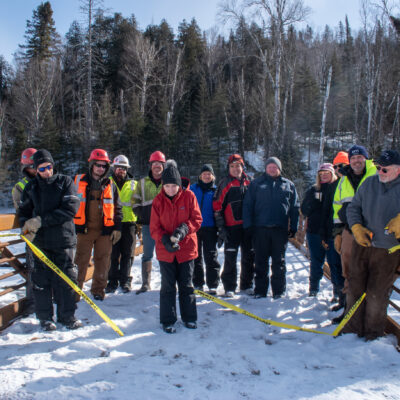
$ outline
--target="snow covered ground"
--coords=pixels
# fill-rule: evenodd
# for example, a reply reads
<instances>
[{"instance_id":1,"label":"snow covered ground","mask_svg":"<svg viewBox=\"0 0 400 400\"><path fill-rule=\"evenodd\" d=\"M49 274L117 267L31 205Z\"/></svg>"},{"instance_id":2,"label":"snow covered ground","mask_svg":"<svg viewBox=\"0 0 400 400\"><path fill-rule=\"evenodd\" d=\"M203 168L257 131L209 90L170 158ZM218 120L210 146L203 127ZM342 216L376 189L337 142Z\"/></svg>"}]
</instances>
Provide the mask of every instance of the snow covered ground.
<instances>
[{"instance_id":1,"label":"snow covered ground","mask_svg":"<svg viewBox=\"0 0 400 400\"><path fill-rule=\"evenodd\" d=\"M219 399L348 399L355 400L400 399L400 356L394 347L396 340L392 335L368 343L354 335L345 335L335 339L329 336L283 329L269 326L198 297L198 330L188 330L179 322L177 333L173 335L164 334L159 325L159 294L160 280L159 269L155 268L151 292L137 296L134 291L128 294L118 291L97 304L121 329L126 336L120 337L82 300L76 313L85 327L74 332L61 328L51 333L40 331L38 322L33 316L19 320L0 335L0 400L51 399L91 399L102 400L119 399ZM279 300L251 298L240 293L230 302L261 317L330 332L335 328L329 323L334 314L329 311L331 292L330 283L323 279L321 292L317 298L307 298L308 280L308 261L290 245L287 254L288 273L287 296ZM140 258L134 261L134 290L140 286Z\"/></svg>"}]
</instances>

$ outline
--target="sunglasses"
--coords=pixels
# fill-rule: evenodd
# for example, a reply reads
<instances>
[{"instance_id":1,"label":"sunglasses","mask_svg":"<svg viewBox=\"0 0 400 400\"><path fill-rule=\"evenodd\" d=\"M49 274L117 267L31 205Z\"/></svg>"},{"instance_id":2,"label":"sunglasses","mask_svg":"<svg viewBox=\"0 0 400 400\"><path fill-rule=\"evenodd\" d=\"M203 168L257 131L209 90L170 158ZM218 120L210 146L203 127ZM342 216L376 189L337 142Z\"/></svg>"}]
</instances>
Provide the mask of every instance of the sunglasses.
<instances>
[{"instance_id":1,"label":"sunglasses","mask_svg":"<svg viewBox=\"0 0 400 400\"><path fill-rule=\"evenodd\" d=\"M382 167L378 165L379 166L376 166L377 171L380 171L378 172L383 171L381 172L385 174L390 171L386 168Z\"/></svg>"},{"instance_id":2,"label":"sunglasses","mask_svg":"<svg viewBox=\"0 0 400 400\"><path fill-rule=\"evenodd\" d=\"M121 166L116 166L115 169L119 169L122 170L127 171L127 167Z\"/></svg>"},{"instance_id":3,"label":"sunglasses","mask_svg":"<svg viewBox=\"0 0 400 400\"><path fill-rule=\"evenodd\" d=\"M334 166L335 171L336 170L341 168L346 164L337 164L335 165Z\"/></svg>"},{"instance_id":4,"label":"sunglasses","mask_svg":"<svg viewBox=\"0 0 400 400\"><path fill-rule=\"evenodd\" d=\"M47 170L52 170L53 168L54 167L50 164L51 165L46 165L48 166L38 168L38 171L41 172L45 172Z\"/></svg>"},{"instance_id":5,"label":"sunglasses","mask_svg":"<svg viewBox=\"0 0 400 400\"><path fill-rule=\"evenodd\" d=\"M98 167L96 168L106 169L107 167L107 165L106 164L102 164L94 163L94 166Z\"/></svg>"}]
</instances>

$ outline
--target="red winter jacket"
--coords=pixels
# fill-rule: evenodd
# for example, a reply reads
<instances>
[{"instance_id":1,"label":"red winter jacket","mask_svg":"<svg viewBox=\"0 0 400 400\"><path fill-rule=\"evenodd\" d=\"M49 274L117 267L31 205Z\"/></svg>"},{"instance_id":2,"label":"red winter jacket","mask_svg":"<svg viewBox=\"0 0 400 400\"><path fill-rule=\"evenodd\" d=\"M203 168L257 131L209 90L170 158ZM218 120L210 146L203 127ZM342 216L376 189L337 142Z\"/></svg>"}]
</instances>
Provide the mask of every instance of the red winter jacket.
<instances>
[{"instance_id":1,"label":"red winter jacket","mask_svg":"<svg viewBox=\"0 0 400 400\"><path fill-rule=\"evenodd\" d=\"M156 250L157 260L172 263L175 257L179 263L195 259L198 255L198 251L196 231L198 231L202 223L202 218L196 197L192 191L188 190L183 190L180 188L176 196L171 200L166 196L163 190L153 199L150 223L150 233L156 244ZM162 238L164 234L171 235L177 227L185 222L190 230L183 240L179 242L180 250L173 253L168 252L162 243Z\"/></svg>"}]
</instances>

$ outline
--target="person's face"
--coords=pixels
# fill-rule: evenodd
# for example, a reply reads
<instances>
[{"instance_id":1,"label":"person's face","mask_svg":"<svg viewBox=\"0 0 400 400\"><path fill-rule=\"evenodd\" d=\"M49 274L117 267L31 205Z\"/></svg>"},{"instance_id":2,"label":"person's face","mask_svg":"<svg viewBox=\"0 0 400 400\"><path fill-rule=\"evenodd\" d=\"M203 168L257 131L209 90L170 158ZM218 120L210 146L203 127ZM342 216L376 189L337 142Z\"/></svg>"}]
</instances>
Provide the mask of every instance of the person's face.
<instances>
[{"instance_id":1,"label":"person's face","mask_svg":"<svg viewBox=\"0 0 400 400\"><path fill-rule=\"evenodd\" d=\"M41 178L45 179L49 178L54 175L52 174L54 173L52 164L48 162L47 162L40 164L37 168L37 172Z\"/></svg>"},{"instance_id":2,"label":"person's face","mask_svg":"<svg viewBox=\"0 0 400 400\"><path fill-rule=\"evenodd\" d=\"M340 164L336 164L334 165L335 173L338 177L342 177L342 174L339 172L341 168L345 166L345 164L339 163Z\"/></svg>"},{"instance_id":3,"label":"person's face","mask_svg":"<svg viewBox=\"0 0 400 400\"><path fill-rule=\"evenodd\" d=\"M273 163L268 163L266 167L266 174L272 177L276 177L280 176L281 173L277 165Z\"/></svg>"},{"instance_id":4,"label":"person's face","mask_svg":"<svg viewBox=\"0 0 400 400\"><path fill-rule=\"evenodd\" d=\"M98 161L96 160L93 165L92 170L92 175L95 179L99 179L101 177L106 173L107 167L107 163L104 161Z\"/></svg>"},{"instance_id":5,"label":"person's face","mask_svg":"<svg viewBox=\"0 0 400 400\"><path fill-rule=\"evenodd\" d=\"M242 164L238 162L234 162L234 163L229 164L229 173L232 177L240 179L243 172L243 168Z\"/></svg>"},{"instance_id":6,"label":"person's face","mask_svg":"<svg viewBox=\"0 0 400 400\"><path fill-rule=\"evenodd\" d=\"M213 176L211 172L207 171L205 171L200 174L200 180L205 183L209 183L213 180Z\"/></svg>"},{"instance_id":7,"label":"person's face","mask_svg":"<svg viewBox=\"0 0 400 400\"><path fill-rule=\"evenodd\" d=\"M34 177L35 176L37 172L34 168L28 167L24 169L27 174L31 177Z\"/></svg>"},{"instance_id":8,"label":"person's face","mask_svg":"<svg viewBox=\"0 0 400 400\"><path fill-rule=\"evenodd\" d=\"M363 171L365 167L366 162L366 158L362 155L354 155L349 159L350 165L356 175L360 175Z\"/></svg>"},{"instance_id":9,"label":"person's face","mask_svg":"<svg viewBox=\"0 0 400 400\"><path fill-rule=\"evenodd\" d=\"M164 168L164 164L163 163L158 161L155 161L151 163L151 169L153 177L158 178L161 176Z\"/></svg>"},{"instance_id":10,"label":"person's face","mask_svg":"<svg viewBox=\"0 0 400 400\"><path fill-rule=\"evenodd\" d=\"M400 173L400 167L395 165L388 166L382 167L384 166L377 165L378 174L379 178L379 181L383 183L391 182L392 181L398 177Z\"/></svg>"},{"instance_id":11,"label":"person's face","mask_svg":"<svg viewBox=\"0 0 400 400\"><path fill-rule=\"evenodd\" d=\"M162 186L166 194L171 197L175 196L178 193L179 189L179 185L173 184L166 184Z\"/></svg>"},{"instance_id":12,"label":"person's face","mask_svg":"<svg viewBox=\"0 0 400 400\"><path fill-rule=\"evenodd\" d=\"M125 178L127 174L127 168L122 166L116 166L114 172L114 173L117 178L122 180L125 179Z\"/></svg>"},{"instance_id":13,"label":"person's face","mask_svg":"<svg viewBox=\"0 0 400 400\"><path fill-rule=\"evenodd\" d=\"M322 183L327 183L331 182L332 178L332 173L329 171L323 170L318 172L321 184Z\"/></svg>"}]
</instances>

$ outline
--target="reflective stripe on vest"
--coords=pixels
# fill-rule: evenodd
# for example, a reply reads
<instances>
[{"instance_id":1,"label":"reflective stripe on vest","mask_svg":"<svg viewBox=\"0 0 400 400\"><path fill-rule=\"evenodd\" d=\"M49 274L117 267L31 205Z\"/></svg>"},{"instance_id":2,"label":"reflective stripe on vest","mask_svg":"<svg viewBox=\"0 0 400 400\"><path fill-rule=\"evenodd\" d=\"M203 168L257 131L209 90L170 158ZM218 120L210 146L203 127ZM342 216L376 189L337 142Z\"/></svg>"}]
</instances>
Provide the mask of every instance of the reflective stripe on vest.
<instances>
[{"instance_id":1,"label":"reflective stripe on vest","mask_svg":"<svg viewBox=\"0 0 400 400\"><path fill-rule=\"evenodd\" d=\"M20 187L22 190L23 191L25 187L29 181L28 181L27 177L23 177L16 185Z\"/></svg>"},{"instance_id":2,"label":"reflective stripe on vest","mask_svg":"<svg viewBox=\"0 0 400 400\"><path fill-rule=\"evenodd\" d=\"M88 183L80 180L86 175L83 174L75 176L74 183L77 190L77 194L80 201L80 205L78 210L74 218L74 222L76 225L83 226L86 224L86 190ZM103 225L107 227L114 226L114 200L112 186L109 182L104 189L101 194L101 199L103 207Z\"/></svg>"},{"instance_id":3,"label":"reflective stripe on vest","mask_svg":"<svg viewBox=\"0 0 400 400\"><path fill-rule=\"evenodd\" d=\"M113 178L111 178L112 182L116 186L119 196L120 201L122 205L122 209L123 217L122 222L134 222L138 219L132 210L132 195L136 185L136 182L132 179L125 182L123 186L120 191L118 186L115 182Z\"/></svg>"}]
</instances>

